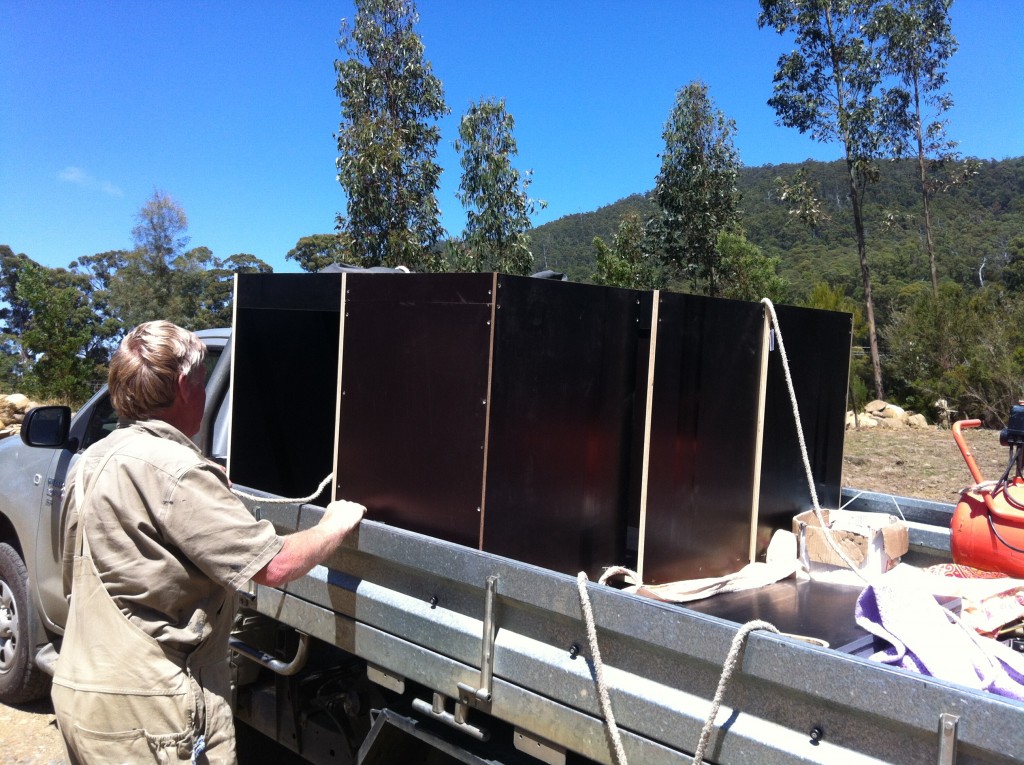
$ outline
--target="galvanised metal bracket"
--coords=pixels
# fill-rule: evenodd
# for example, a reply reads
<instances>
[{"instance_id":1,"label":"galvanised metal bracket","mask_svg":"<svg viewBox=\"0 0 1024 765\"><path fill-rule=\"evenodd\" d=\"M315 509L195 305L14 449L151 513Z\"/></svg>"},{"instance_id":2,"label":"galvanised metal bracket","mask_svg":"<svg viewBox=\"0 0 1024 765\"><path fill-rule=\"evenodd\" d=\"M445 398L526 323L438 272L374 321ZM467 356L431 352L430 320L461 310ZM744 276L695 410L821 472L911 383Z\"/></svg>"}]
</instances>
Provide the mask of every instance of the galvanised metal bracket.
<instances>
[{"instance_id":1,"label":"galvanised metal bracket","mask_svg":"<svg viewBox=\"0 0 1024 765\"><path fill-rule=\"evenodd\" d=\"M432 705L421 699L413 699L413 708L436 719L481 741L489 741L490 731L468 723L468 714L470 707L489 712L492 695L494 651L496 632L495 612L498 577L493 575L486 579L485 602L481 648L480 687L474 687L465 683L457 683L459 695L452 713L446 710L446 698L442 693L434 692Z\"/></svg>"},{"instance_id":2,"label":"galvanised metal bracket","mask_svg":"<svg viewBox=\"0 0 1024 765\"><path fill-rule=\"evenodd\" d=\"M448 712L445 708L447 699L442 693L434 692L432 705L419 697L412 700L412 709L429 716L467 734L478 741L488 741L491 733L486 729L467 723L467 716L468 708L466 704L457 702L453 713Z\"/></svg>"},{"instance_id":3,"label":"galvanised metal bracket","mask_svg":"<svg viewBox=\"0 0 1024 765\"><path fill-rule=\"evenodd\" d=\"M944 713L939 717L939 740L938 765L955 765L956 759L957 727L960 716Z\"/></svg>"},{"instance_id":4,"label":"galvanised metal bracket","mask_svg":"<svg viewBox=\"0 0 1024 765\"><path fill-rule=\"evenodd\" d=\"M496 635L496 622L495 615L498 578L495 574L486 579L485 607L481 645L480 680L479 687L475 688L465 683L458 683L459 697L460 704L484 710L489 710L492 696L492 688L494 657L494 647Z\"/></svg>"}]
</instances>

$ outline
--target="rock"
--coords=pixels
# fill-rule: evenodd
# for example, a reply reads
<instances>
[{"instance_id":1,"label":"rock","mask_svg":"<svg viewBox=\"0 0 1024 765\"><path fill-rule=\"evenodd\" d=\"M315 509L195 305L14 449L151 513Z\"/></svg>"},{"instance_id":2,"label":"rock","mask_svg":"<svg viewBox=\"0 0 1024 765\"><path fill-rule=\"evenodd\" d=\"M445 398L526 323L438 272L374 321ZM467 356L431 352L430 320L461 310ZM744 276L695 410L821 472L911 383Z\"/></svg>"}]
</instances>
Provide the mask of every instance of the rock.
<instances>
[{"instance_id":1,"label":"rock","mask_svg":"<svg viewBox=\"0 0 1024 765\"><path fill-rule=\"evenodd\" d=\"M878 427L880 421L871 416L865 414L860 416L859 421L859 426L861 429Z\"/></svg>"},{"instance_id":2,"label":"rock","mask_svg":"<svg viewBox=\"0 0 1024 765\"><path fill-rule=\"evenodd\" d=\"M925 417L921 414L912 414L907 419L907 424L910 428L919 429L927 429L929 426Z\"/></svg>"},{"instance_id":3,"label":"rock","mask_svg":"<svg viewBox=\"0 0 1024 765\"><path fill-rule=\"evenodd\" d=\"M877 399L865 405L864 410L866 413L871 414L884 410L887 406L886 402Z\"/></svg>"},{"instance_id":4,"label":"rock","mask_svg":"<svg viewBox=\"0 0 1024 765\"><path fill-rule=\"evenodd\" d=\"M874 413L875 416L881 418L890 419L905 420L907 417L907 412L900 407L893 404L887 404L884 408Z\"/></svg>"},{"instance_id":5,"label":"rock","mask_svg":"<svg viewBox=\"0 0 1024 765\"><path fill-rule=\"evenodd\" d=\"M8 407L16 411L24 412L28 410L30 402L26 395L14 393L16 394L10 394L6 397Z\"/></svg>"},{"instance_id":6,"label":"rock","mask_svg":"<svg viewBox=\"0 0 1024 765\"><path fill-rule=\"evenodd\" d=\"M897 430L906 427L906 425L903 419L896 417L884 417L878 420L878 426L881 428Z\"/></svg>"}]
</instances>

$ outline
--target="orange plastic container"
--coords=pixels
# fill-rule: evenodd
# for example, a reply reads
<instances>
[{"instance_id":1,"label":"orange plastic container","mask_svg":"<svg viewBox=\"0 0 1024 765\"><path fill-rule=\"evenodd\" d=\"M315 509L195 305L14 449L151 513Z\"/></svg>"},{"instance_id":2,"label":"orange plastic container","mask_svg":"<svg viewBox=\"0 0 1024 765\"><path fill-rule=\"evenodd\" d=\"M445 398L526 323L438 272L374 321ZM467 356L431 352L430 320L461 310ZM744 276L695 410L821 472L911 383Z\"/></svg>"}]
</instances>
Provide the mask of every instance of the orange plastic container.
<instances>
[{"instance_id":1,"label":"orange plastic container","mask_svg":"<svg viewBox=\"0 0 1024 765\"><path fill-rule=\"evenodd\" d=\"M1024 486L1024 482L1017 476L1009 483L991 490L979 489L965 490L952 516L950 546L954 562L984 570L1003 573L1010 576L1024 578ZM983 480L974 458L961 433L961 429L979 427L981 420L966 420L953 424L954 438L964 457L975 483L982 484Z\"/></svg>"}]
</instances>

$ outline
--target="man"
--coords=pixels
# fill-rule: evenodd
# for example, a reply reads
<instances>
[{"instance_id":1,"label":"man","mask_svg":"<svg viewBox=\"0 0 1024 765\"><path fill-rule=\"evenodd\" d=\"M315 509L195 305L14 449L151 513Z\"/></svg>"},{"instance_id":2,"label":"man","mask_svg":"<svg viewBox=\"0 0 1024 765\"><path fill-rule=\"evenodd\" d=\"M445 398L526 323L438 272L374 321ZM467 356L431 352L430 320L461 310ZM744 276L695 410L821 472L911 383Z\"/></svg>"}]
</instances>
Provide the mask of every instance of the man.
<instances>
[{"instance_id":1,"label":"man","mask_svg":"<svg viewBox=\"0 0 1024 765\"><path fill-rule=\"evenodd\" d=\"M236 607L236 591L250 580L276 587L299 577L327 558L360 522L366 509L352 502L331 502L317 526L280 538L269 521L257 521L231 492L222 469L206 460L188 437L198 431L205 407L205 348L195 335L163 320L140 325L127 334L109 366L110 399L121 420L118 429L83 453L68 488L65 527L65 591L70 593L70 611L51 694L70 763L155 762L235 762L234 729L228 701L227 643Z\"/></svg>"}]
</instances>

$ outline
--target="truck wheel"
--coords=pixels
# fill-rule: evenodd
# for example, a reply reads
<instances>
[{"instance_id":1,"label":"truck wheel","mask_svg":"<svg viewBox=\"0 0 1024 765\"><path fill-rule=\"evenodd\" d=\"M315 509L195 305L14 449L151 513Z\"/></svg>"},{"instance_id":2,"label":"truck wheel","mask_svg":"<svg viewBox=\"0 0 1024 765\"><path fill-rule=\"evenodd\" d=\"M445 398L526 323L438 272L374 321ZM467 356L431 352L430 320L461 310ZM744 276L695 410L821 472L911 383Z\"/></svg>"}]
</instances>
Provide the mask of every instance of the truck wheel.
<instances>
[{"instance_id":1,"label":"truck wheel","mask_svg":"<svg viewBox=\"0 0 1024 765\"><path fill-rule=\"evenodd\" d=\"M22 703L36 700L48 694L51 678L35 665L31 635L32 620L36 618L35 610L28 592L28 576L24 563L16 550L6 543L0 543L0 703Z\"/></svg>"}]
</instances>

